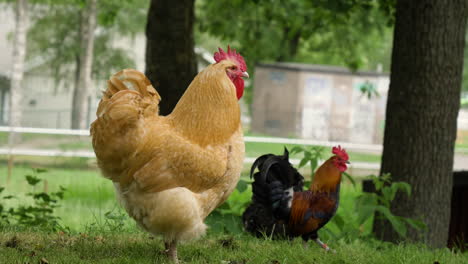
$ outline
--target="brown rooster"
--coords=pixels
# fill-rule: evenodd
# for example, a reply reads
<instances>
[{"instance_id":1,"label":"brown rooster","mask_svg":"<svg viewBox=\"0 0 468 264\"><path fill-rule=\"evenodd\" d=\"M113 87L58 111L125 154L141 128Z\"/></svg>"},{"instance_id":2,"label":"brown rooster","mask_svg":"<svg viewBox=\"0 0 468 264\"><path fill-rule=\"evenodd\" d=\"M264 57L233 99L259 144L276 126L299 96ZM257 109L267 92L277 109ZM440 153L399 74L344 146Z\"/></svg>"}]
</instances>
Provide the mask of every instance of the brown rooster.
<instances>
[{"instance_id":1,"label":"brown rooster","mask_svg":"<svg viewBox=\"0 0 468 264\"><path fill-rule=\"evenodd\" d=\"M111 77L97 111L97 118L91 126L92 141L98 164L104 176L113 181L117 193L129 215L144 229L153 234L163 236L167 254L174 262L178 262L177 251L177 242L199 237L205 232L206 226L203 221L215 208L225 201L238 182L244 159L244 145L238 100L242 95L244 88L243 77L248 77L246 65L241 55L228 47L227 53L221 49L214 56L216 63L209 66L196 76L170 115L160 117L158 107L160 97L147 78L140 72L130 69L124 70Z\"/></svg>"},{"instance_id":2,"label":"brown rooster","mask_svg":"<svg viewBox=\"0 0 468 264\"><path fill-rule=\"evenodd\" d=\"M296 237L301 236L305 242L311 239L315 240L321 247L328 251L330 248L319 239L317 232L322 227L335 215L339 202L339 193L342 172L346 171L349 157L345 150L339 146L332 149L333 156L326 161L317 169L309 190L305 191L296 191L302 183L302 178L286 159L282 159L277 156L272 155L266 158L263 156L258 159L252 167L252 173L258 165L260 171L254 175L253 190L253 203L259 203L268 210L263 210L267 215L263 216L256 215L249 225L255 224L255 228L271 230L270 224L274 223L276 227L280 227L287 237ZM266 223L263 218L268 217L268 213L271 212L272 221ZM244 227L250 223L245 220L248 220L244 214ZM262 223L254 222L261 218Z\"/></svg>"}]
</instances>

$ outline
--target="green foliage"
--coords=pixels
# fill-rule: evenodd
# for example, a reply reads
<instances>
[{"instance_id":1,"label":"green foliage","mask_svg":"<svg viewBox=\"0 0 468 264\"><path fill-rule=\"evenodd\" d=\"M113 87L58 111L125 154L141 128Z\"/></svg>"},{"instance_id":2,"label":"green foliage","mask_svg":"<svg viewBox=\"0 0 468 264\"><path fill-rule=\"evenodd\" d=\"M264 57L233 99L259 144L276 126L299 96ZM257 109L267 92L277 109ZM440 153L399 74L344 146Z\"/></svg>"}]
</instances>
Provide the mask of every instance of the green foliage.
<instances>
[{"instance_id":1,"label":"green foliage","mask_svg":"<svg viewBox=\"0 0 468 264\"><path fill-rule=\"evenodd\" d=\"M370 99L373 97L379 97L380 95L377 90L377 86L372 83L368 81L367 81L359 87L360 91L361 91L362 95L367 96L368 99Z\"/></svg>"},{"instance_id":2,"label":"green foliage","mask_svg":"<svg viewBox=\"0 0 468 264\"><path fill-rule=\"evenodd\" d=\"M201 32L206 32L238 47L246 58L250 68L260 61L299 61L316 63L345 65L353 69L370 66L368 58L369 51L373 50L377 53L381 51L382 35L389 34L386 30L386 20L378 1L371 0L323 1L307 1L303 0L283 1L278 2L270 0L249 1L245 0L232 1L223 0L219 1L201 1L197 4L198 28Z\"/></svg>"},{"instance_id":3,"label":"green foliage","mask_svg":"<svg viewBox=\"0 0 468 264\"><path fill-rule=\"evenodd\" d=\"M311 146L307 147L303 146L295 146L291 149L290 154L298 154L302 153L302 157L298 166L300 168L304 167L305 165L310 164L311 180L313 180L314 173L319 166L319 162L323 160L325 156L324 157L324 152L325 148L318 146ZM355 181L353 177L345 171L342 175L350 181L355 186Z\"/></svg>"},{"instance_id":4,"label":"green foliage","mask_svg":"<svg viewBox=\"0 0 468 264\"><path fill-rule=\"evenodd\" d=\"M243 229L241 219L243 213L251 201L252 194L251 185L245 180L241 179L238 184L236 188L225 202L212 213L207 221L211 227L212 230L216 232L221 232L235 234L241 233Z\"/></svg>"},{"instance_id":5,"label":"green foliage","mask_svg":"<svg viewBox=\"0 0 468 264\"><path fill-rule=\"evenodd\" d=\"M16 224L21 226L42 228L46 230L52 230L63 229L59 222L60 218L53 211L60 206L59 201L64 199L64 193L66 189L60 186L59 191L49 193L36 190L38 184L43 180L39 178L39 174L46 172L44 169L33 169L33 173L25 176L26 181L33 190L25 195L32 198L33 202L32 204L26 204L22 203L15 207L11 207L7 209L2 205L0 205L0 214L1 218L0 225L11 224ZM4 201L11 199L15 199L18 198L10 194L2 197ZM4 188L0 188L0 193L4 192Z\"/></svg>"},{"instance_id":6,"label":"green foliage","mask_svg":"<svg viewBox=\"0 0 468 264\"><path fill-rule=\"evenodd\" d=\"M241 190L242 189L241 185L246 185L246 180L240 180L238 186L230 195L227 201L217 209L222 215L230 214L236 216L241 216L247 206L251 201L252 192L251 191L250 186Z\"/></svg>"},{"instance_id":7,"label":"green foliage","mask_svg":"<svg viewBox=\"0 0 468 264\"><path fill-rule=\"evenodd\" d=\"M296 154L303 153L303 157L302 157L298 166L300 169L309 163L311 171L311 175L315 175L314 174L319 165L319 162L323 159L324 153L323 153L325 149L324 147L316 146L304 147L306 146L294 146L290 151L291 154Z\"/></svg>"},{"instance_id":8,"label":"green foliage","mask_svg":"<svg viewBox=\"0 0 468 264\"><path fill-rule=\"evenodd\" d=\"M380 217L387 220L392 228L404 239L406 236L408 225L416 229L421 230L425 229L425 224L421 221L394 215L391 211L391 204L397 192L401 191L408 195L411 195L411 186L404 182L392 182L389 174L386 174L381 177L373 176L369 176L373 181L376 191L375 193L363 193L353 198L353 205L349 205L345 208L340 208L337 214L332 218L331 222L322 229L320 234L327 238L331 238L335 240L343 239L347 241L352 241L361 238L370 238L374 236L370 231L374 217Z\"/></svg>"},{"instance_id":9,"label":"green foliage","mask_svg":"<svg viewBox=\"0 0 468 264\"><path fill-rule=\"evenodd\" d=\"M374 176L370 176L377 192L371 193L364 193L359 196L356 201L356 209L359 213L359 216L357 220L357 225L362 225L367 220L374 216L383 218L389 221L392 227L402 238L406 237L407 229L407 225L409 225L416 229L421 230L425 229L425 224L421 221L417 220L394 215L391 211L391 204L399 190L405 193L409 196L411 195L411 187L408 183L402 182L391 182L391 174L384 174L380 177Z\"/></svg>"},{"instance_id":10,"label":"green foliage","mask_svg":"<svg viewBox=\"0 0 468 264\"><path fill-rule=\"evenodd\" d=\"M103 214L94 215L94 220L89 224L85 224L85 233L97 233L101 234L106 233L113 233L117 232L122 233L134 233L140 231L137 229L135 229L135 222L128 215L120 206L116 206Z\"/></svg>"}]
</instances>

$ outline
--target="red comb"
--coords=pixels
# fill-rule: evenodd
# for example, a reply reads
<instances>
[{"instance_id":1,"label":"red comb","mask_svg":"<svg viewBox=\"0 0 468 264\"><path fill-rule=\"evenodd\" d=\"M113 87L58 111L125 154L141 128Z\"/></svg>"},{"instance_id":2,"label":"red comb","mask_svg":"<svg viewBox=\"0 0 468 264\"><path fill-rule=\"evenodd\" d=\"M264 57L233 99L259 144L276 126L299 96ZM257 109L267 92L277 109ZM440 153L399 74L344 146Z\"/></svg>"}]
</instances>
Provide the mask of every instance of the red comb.
<instances>
[{"instance_id":1,"label":"red comb","mask_svg":"<svg viewBox=\"0 0 468 264\"><path fill-rule=\"evenodd\" d=\"M348 161L349 159L349 157L347 153L343 147L342 149L340 145L336 146L338 147L333 147L332 149L332 153L342 158L343 160Z\"/></svg>"},{"instance_id":2,"label":"red comb","mask_svg":"<svg viewBox=\"0 0 468 264\"><path fill-rule=\"evenodd\" d=\"M222 48L219 48L219 52L215 52L214 57L214 59L217 63L221 61L226 59L230 59L234 61L238 64L240 70L243 72L247 71L247 67L243 57L238 53L237 53L235 49L231 49L229 45L228 46L227 54Z\"/></svg>"}]
</instances>

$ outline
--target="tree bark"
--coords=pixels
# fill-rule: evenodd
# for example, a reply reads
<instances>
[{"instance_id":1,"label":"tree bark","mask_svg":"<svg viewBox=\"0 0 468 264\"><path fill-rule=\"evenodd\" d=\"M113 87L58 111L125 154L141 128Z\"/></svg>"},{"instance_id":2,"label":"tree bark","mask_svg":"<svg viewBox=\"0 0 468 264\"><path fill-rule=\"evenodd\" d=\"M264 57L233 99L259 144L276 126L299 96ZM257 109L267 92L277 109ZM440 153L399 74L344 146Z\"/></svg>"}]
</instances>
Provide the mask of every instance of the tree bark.
<instances>
[{"instance_id":1,"label":"tree bark","mask_svg":"<svg viewBox=\"0 0 468 264\"><path fill-rule=\"evenodd\" d=\"M10 92L9 109L10 107L9 116L9 125L13 127L17 127L21 126L21 120L22 114L21 110L22 90L22 83L24 71L26 48L26 40L28 17L28 0L16 0L15 18L16 22L15 27L14 42L13 57ZM14 132L10 134L9 142L13 143L15 140Z\"/></svg>"},{"instance_id":2,"label":"tree bark","mask_svg":"<svg viewBox=\"0 0 468 264\"><path fill-rule=\"evenodd\" d=\"M81 40L80 45L80 51L78 69L78 80L74 89L72 104L71 129L84 129L88 126L87 122L88 98L92 83L91 74L93 57L94 43L94 31L96 27L96 0L88 0L86 6L82 11L81 15L80 36Z\"/></svg>"},{"instance_id":3,"label":"tree bark","mask_svg":"<svg viewBox=\"0 0 468 264\"><path fill-rule=\"evenodd\" d=\"M147 40L146 53L146 74L161 96L160 109L160 115L166 115L170 114L180 98L197 73L197 67L194 49L193 24L194 20L194 0L181 0L177 1L167 0L152 0L148 14L146 33Z\"/></svg>"},{"instance_id":4,"label":"tree bark","mask_svg":"<svg viewBox=\"0 0 468 264\"><path fill-rule=\"evenodd\" d=\"M457 117L459 109L463 62L463 53L468 4L467 0L401 0L397 2L391 72L391 79L386 112L386 121L381 173L391 173L394 181L406 181L412 185L412 197L398 194L391 206L395 215L424 220L428 228L426 232L419 232L413 229L408 230L408 239L415 241L421 241L433 247L443 247L447 244L452 186L452 177L454 146L456 137ZM376 220L374 224L374 231L378 238L395 242L400 239L397 234L390 229L388 222Z\"/></svg>"}]
</instances>

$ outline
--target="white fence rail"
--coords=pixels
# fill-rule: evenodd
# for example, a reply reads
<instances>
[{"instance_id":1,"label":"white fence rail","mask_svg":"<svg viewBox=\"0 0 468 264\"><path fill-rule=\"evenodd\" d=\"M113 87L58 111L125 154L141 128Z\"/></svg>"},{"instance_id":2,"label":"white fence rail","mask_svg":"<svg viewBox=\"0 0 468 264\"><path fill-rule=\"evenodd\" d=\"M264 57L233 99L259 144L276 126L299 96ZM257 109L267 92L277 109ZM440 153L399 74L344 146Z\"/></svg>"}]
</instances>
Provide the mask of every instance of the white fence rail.
<instances>
[{"instance_id":1,"label":"white fence rail","mask_svg":"<svg viewBox=\"0 0 468 264\"><path fill-rule=\"evenodd\" d=\"M249 142L270 143L283 144L312 145L328 147L340 145L351 151L380 154L382 150L382 145L358 144L343 142L328 142L311 140L282 138L262 137L258 137L246 136L244 141ZM17 148L11 147L7 147L5 148L0 148L0 155L40 156L53 157L74 157L95 158L95 153L92 151L80 150L74 151L70 150L44 149ZM12 127L0 126L0 132L15 133L26 133L35 134L56 135L85 136L90 136L89 130L56 129L23 127ZM362 169L378 170L380 166L378 163L352 162L351 168ZM252 164L257 157L246 157L244 161L247 164ZM300 163L298 159L290 159L291 163L296 165Z\"/></svg>"},{"instance_id":2,"label":"white fence rail","mask_svg":"<svg viewBox=\"0 0 468 264\"><path fill-rule=\"evenodd\" d=\"M362 153L381 154L382 150L382 145L372 144L360 144L344 142L318 141L314 140L271 137L258 137L246 136L244 138L246 142L270 143L283 144L292 144L309 146L311 145L329 147L339 145L343 146L349 151ZM71 150L49 149L37 149L24 147L18 148L8 145L0 149L0 155L38 156L57 157L72 157L95 158L94 152L89 150ZM90 136L89 130L54 129L44 128L18 127L14 127L0 126L0 132L13 133L26 133L33 134L56 135L81 136L86 137ZM370 170L377 170L381 167L379 163L353 162L350 167L355 169ZM465 168L464 161L459 161L455 159L455 167ZM252 164L256 157L246 157L244 161L247 164ZM455 153L468 153L468 149L457 148ZM291 163L297 165L300 161L296 159L291 159Z\"/></svg>"},{"instance_id":3,"label":"white fence rail","mask_svg":"<svg viewBox=\"0 0 468 264\"><path fill-rule=\"evenodd\" d=\"M344 142L321 141L302 139L296 139L273 137L259 137L245 136L244 138L245 142L273 143L282 144L312 145L328 147L337 146L337 145L346 146L346 150L355 151L367 152L380 153L382 150L382 146L374 144L359 144ZM0 132L21 133L45 134L56 135L65 135L86 136L90 136L89 130L56 129L42 128L18 127L12 127L0 126Z\"/></svg>"}]
</instances>

